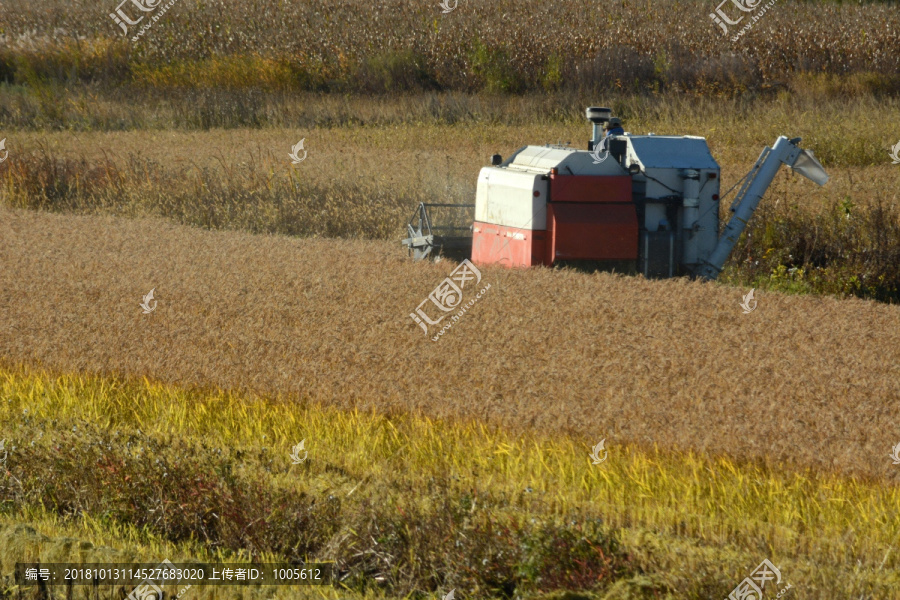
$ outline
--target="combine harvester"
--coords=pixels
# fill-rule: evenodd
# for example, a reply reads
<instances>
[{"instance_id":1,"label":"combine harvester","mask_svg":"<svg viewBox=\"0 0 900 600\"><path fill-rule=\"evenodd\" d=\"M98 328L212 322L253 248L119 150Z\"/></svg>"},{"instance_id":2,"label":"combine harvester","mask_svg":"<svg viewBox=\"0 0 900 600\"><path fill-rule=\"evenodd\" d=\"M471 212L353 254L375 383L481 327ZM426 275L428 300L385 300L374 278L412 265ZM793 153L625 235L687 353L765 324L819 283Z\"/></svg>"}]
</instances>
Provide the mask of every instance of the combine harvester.
<instances>
[{"instance_id":1,"label":"combine harvester","mask_svg":"<svg viewBox=\"0 0 900 600\"><path fill-rule=\"evenodd\" d=\"M585 112L594 129L586 151L559 145L525 146L504 161L498 154L479 172L475 204L420 204L408 227L408 237L402 241L416 259L446 255L469 255L474 264L519 267L560 264L587 265L641 273L646 277L663 278L684 275L715 280L782 163L822 186L829 177L810 151L799 148L800 138L779 137L772 148L766 147L744 180L730 208L733 215L720 237L719 232L720 170L703 137L623 134L603 138L603 125L611 119L611 109L592 107ZM434 224L436 213L457 212L456 223ZM467 212L466 222L459 222L460 211Z\"/></svg>"}]
</instances>

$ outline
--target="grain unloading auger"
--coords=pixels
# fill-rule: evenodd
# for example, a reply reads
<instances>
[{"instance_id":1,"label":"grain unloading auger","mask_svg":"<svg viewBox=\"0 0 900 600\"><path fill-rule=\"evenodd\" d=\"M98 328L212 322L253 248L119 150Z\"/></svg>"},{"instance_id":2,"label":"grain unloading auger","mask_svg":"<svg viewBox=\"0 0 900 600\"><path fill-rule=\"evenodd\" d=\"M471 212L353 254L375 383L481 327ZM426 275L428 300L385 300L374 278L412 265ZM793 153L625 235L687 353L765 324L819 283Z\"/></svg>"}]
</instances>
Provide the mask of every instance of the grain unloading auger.
<instances>
[{"instance_id":1,"label":"grain unloading auger","mask_svg":"<svg viewBox=\"0 0 900 600\"><path fill-rule=\"evenodd\" d=\"M446 252L468 254L476 265L499 264L514 268L563 263L613 266L619 270L640 272L649 277L692 276L715 280L782 163L822 186L829 178L811 152L798 147L801 138L779 137L771 148L765 148L744 180L731 206L733 215L719 236L719 166L710 154L705 138L693 136L615 135L603 138L602 125L611 119L611 109L588 107L587 116L593 125L593 136L586 151L559 145L525 146L504 161L497 155L479 172L475 205L421 204L408 227L409 235L403 242L417 259ZM449 207L470 213L436 228L432 213Z\"/></svg>"}]
</instances>

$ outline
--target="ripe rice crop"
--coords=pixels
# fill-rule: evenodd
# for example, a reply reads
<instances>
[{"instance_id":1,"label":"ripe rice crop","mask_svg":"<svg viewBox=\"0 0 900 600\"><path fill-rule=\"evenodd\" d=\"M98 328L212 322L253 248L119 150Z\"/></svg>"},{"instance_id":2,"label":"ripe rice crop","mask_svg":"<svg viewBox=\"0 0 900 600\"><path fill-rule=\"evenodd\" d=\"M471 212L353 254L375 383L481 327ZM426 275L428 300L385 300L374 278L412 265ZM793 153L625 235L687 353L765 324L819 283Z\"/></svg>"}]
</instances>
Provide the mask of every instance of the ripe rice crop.
<instances>
[{"instance_id":1,"label":"ripe rice crop","mask_svg":"<svg viewBox=\"0 0 900 600\"><path fill-rule=\"evenodd\" d=\"M0 580L21 560L107 562L139 556L145 561L200 559L277 561L304 558L333 561L343 580L336 597L403 597L414 592L439 596L454 587L461 598L488 598L512 592L523 598L551 598L554 590L576 590L616 599L668 594L693 600L724 597L764 555L778 565L799 600L830 596L897 598L897 518L898 488L886 482L860 481L817 472L790 473L749 462L691 452L668 452L611 441L600 465L593 465L587 454L599 438L534 432L517 435L468 420L449 422L399 414L393 416L209 390L193 390L137 379L60 375L20 369L0 371L0 421L9 452L0 480ZM191 596L199 599L239 597L232 588L192 588ZM290 450L302 438L305 442L304 462L291 465ZM334 597L334 591L299 589L290 596ZM41 533L15 523L34 523ZM249 597L263 597L251 587Z\"/></svg>"},{"instance_id":2,"label":"ripe rice crop","mask_svg":"<svg viewBox=\"0 0 900 600\"><path fill-rule=\"evenodd\" d=\"M646 281L641 278L567 271L484 269L483 281L493 287L437 344L426 337L408 316L452 269L452 265L412 263L397 243L289 238L197 230L164 222L2 210L0 256L0 357L63 371L128 374L183 384L270 393L346 406L476 419L512 428L606 436L611 441L697 450L895 480L900 476L886 455L898 435L891 406L900 395L900 310L895 306L852 300L758 292L759 307L749 316L738 305L747 290L684 280ZM160 307L144 315L138 304L153 287Z\"/></svg>"}]
</instances>

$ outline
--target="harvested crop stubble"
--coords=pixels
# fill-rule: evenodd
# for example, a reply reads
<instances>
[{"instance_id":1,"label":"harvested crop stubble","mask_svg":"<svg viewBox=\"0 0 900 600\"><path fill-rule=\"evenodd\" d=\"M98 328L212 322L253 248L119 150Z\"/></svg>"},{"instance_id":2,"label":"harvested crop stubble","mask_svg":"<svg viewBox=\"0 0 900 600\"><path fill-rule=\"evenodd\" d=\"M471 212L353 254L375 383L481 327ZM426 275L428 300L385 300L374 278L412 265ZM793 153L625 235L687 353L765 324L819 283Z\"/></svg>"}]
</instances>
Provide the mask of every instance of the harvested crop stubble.
<instances>
[{"instance_id":1,"label":"harvested crop stubble","mask_svg":"<svg viewBox=\"0 0 900 600\"><path fill-rule=\"evenodd\" d=\"M158 221L56 215L3 209L0 213L0 354L6 362L38 363L56 370L132 374L172 382L260 391L338 404L420 411L432 416L474 418L511 427L580 433L620 441L729 453L741 459L759 458L896 480L900 475L886 456L897 435L896 407L900 397L900 307L856 300L761 294L757 311L745 316L738 305L744 290L683 280L646 281L639 278L563 271L483 269L482 285L492 284L486 295L436 344L429 340L408 316L455 265L413 263L393 243L300 239L198 230ZM159 303L155 311L144 315L137 304L152 287Z\"/></svg>"}]
</instances>

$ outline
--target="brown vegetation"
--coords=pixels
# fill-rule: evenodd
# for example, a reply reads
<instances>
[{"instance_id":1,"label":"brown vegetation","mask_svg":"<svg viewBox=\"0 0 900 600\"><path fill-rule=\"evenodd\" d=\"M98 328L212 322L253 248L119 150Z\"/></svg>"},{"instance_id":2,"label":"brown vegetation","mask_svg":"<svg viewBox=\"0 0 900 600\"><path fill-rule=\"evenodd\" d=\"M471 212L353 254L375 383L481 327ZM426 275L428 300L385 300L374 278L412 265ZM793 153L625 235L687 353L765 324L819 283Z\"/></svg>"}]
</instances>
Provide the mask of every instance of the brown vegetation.
<instances>
[{"instance_id":1,"label":"brown vegetation","mask_svg":"<svg viewBox=\"0 0 900 600\"><path fill-rule=\"evenodd\" d=\"M325 460L290 466L286 452L273 453L273 448L208 447L179 436L149 437L139 431L115 432L76 420L69 431L30 422L29 433L45 432L52 443L18 447L14 461L0 482L3 511L15 513L37 505L66 519L84 514L127 525L175 544L193 544L212 554L297 563L313 559L335 563L335 578L358 592L377 585L401 596L421 588L436 589L448 578L470 590L527 586L547 589L604 586L633 569L609 532L597 519L582 514L577 529L566 523L529 523L524 516L473 510L471 492L458 489L448 474L430 478L425 486L391 478L393 486L403 486L408 503L397 493L390 505L367 493L351 498L337 491L353 476ZM480 556L498 556L489 567L480 563ZM517 565L528 565L528 574L518 573Z\"/></svg>"},{"instance_id":2,"label":"brown vegetation","mask_svg":"<svg viewBox=\"0 0 900 600\"><path fill-rule=\"evenodd\" d=\"M437 1L395 0L365 4L340 0L318 0L300 3L263 3L244 1L177 2L144 37L131 41L139 26L132 27L128 39L108 16L118 2L45 0L28 3L17 2L0 4L1 41L0 79L18 83L38 81L128 83L155 89L186 87L386 91L434 89L502 91L573 89L679 90L694 93L737 93L781 81L799 82L808 75L856 75L849 88L890 93L900 91L900 57L887 49L900 46L900 16L888 3L778 2L736 43L708 17L715 5L704 0L669 2L638 0L605 3L601 9L591 0L548 4L511 0L463 0L452 13L442 14Z\"/></svg>"},{"instance_id":3,"label":"brown vegetation","mask_svg":"<svg viewBox=\"0 0 900 600\"><path fill-rule=\"evenodd\" d=\"M32 361L65 371L126 373L188 384L265 391L347 405L418 411L435 416L471 417L513 427L575 432L668 447L693 448L896 479L886 455L897 433L892 409L900 393L900 314L897 307L853 300L761 294L757 311L745 316L737 305L746 290L679 280L652 283L638 278L540 269L527 271L485 270L489 293L435 344L407 316L452 269L452 264L412 264L396 245L377 242L293 239L197 230L154 221L53 215L3 210L0 250L0 353L7 362ZM160 305L152 314L142 314L137 303L153 287Z\"/></svg>"}]
</instances>

